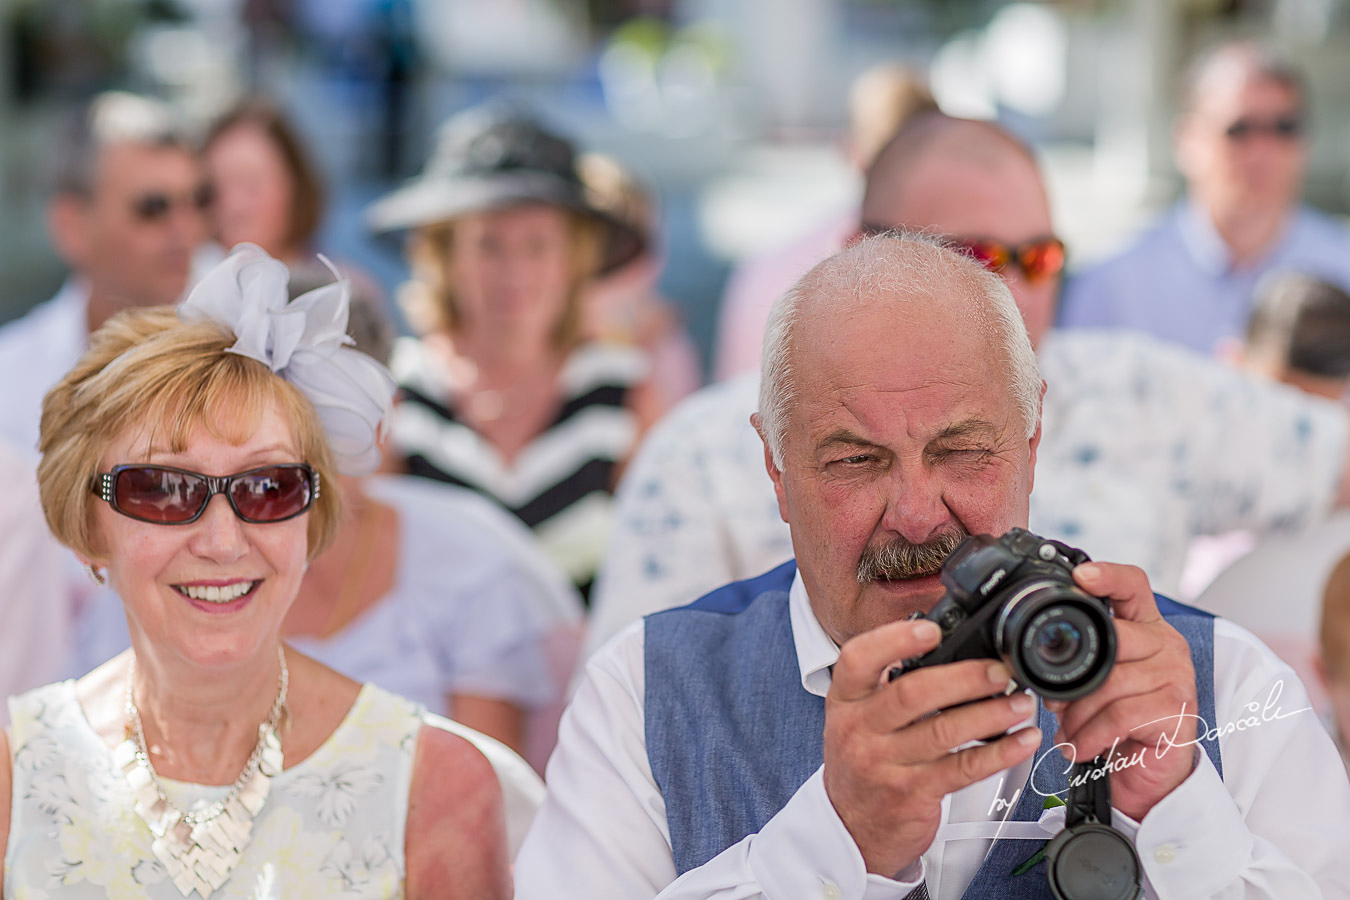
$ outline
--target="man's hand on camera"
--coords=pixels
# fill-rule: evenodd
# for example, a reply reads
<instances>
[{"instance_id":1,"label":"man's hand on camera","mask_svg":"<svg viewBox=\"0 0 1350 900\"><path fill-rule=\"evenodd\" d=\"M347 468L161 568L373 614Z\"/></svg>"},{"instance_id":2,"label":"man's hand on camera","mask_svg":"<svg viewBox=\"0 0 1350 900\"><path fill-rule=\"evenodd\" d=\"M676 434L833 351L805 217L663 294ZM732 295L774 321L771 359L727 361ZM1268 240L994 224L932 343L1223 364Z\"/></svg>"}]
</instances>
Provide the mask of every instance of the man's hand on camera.
<instances>
[{"instance_id":1,"label":"man's hand on camera","mask_svg":"<svg viewBox=\"0 0 1350 900\"><path fill-rule=\"evenodd\" d=\"M1074 569L1074 579L1083 590L1111 601L1118 641L1116 664L1106 682L1090 695L1070 703L1047 702L1046 707L1056 713L1061 727L1055 741L1073 743L1074 750L1065 753L1075 761L1084 763L1109 752L1118 767L1111 775L1112 806L1138 821L1192 773L1195 764L1198 707L1193 666L1187 641L1160 616L1145 573L1137 567L1104 563L1087 563Z\"/></svg>"},{"instance_id":2,"label":"man's hand on camera","mask_svg":"<svg viewBox=\"0 0 1350 900\"><path fill-rule=\"evenodd\" d=\"M824 740L824 782L829 798L859 848L869 872L891 878L917 860L931 844L940 823L941 798L1028 759L1039 745L1040 731L1031 727L991 742L951 753L957 746L1014 728L1029 716L1033 701L1025 694L985 699L1004 690L1010 676L1004 664L991 660L972 660L917 669L888 682L885 675L896 661L926 653L939 644L938 626L924 620L890 623L855 637L843 646L826 700ZM947 708L977 700L954 710Z\"/></svg>"}]
</instances>

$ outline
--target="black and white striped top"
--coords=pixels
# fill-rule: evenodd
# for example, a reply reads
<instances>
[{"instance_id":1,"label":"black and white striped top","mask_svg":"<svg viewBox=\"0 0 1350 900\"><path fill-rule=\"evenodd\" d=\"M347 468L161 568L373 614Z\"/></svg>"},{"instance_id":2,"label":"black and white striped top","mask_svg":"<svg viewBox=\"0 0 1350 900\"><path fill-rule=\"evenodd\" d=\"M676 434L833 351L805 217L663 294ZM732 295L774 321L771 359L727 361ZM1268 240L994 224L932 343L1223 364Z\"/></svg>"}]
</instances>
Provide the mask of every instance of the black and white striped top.
<instances>
[{"instance_id":1,"label":"black and white striped top","mask_svg":"<svg viewBox=\"0 0 1350 900\"><path fill-rule=\"evenodd\" d=\"M464 486L493 498L533 529L548 556L586 593L603 557L610 521L615 470L632 452L640 429L636 418L626 405L629 390L649 373L645 354L629 346L595 343L582 345L568 357L560 374L562 400L552 421L509 465L496 448L456 415L448 377L438 362L417 340L400 340L391 365L403 394L392 420L392 440L406 460L408 473Z\"/></svg>"}]
</instances>

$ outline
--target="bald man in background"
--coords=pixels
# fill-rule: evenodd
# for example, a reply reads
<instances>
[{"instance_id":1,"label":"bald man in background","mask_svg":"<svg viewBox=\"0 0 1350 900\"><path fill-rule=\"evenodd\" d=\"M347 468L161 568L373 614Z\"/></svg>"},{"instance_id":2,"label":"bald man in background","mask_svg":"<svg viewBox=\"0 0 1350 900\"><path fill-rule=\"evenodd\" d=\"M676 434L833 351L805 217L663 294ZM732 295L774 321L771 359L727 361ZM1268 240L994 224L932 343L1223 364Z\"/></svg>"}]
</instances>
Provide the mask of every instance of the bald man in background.
<instances>
[{"instance_id":1,"label":"bald man in background","mask_svg":"<svg viewBox=\"0 0 1350 900\"><path fill-rule=\"evenodd\" d=\"M740 261L731 273L721 299L713 360L713 378L720 381L759 369L760 345L770 307L780 294L813 265L838 250L856 229L856 206L813 225L810 230L791 241ZM890 138L912 117L938 108L923 76L907 66L895 62L876 65L860 74L851 85L848 100L849 126L842 153L856 172L864 173Z\"/></svg>"}]
</instances>

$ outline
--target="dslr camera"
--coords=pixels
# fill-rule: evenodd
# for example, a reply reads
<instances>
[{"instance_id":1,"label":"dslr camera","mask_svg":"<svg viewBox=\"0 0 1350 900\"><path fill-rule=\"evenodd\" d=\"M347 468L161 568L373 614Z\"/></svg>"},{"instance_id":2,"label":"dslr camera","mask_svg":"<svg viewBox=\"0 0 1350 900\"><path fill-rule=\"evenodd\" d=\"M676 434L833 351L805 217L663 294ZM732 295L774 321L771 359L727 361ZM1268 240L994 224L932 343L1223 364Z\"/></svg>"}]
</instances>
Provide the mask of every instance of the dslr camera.
<instances>
[{"instance_id":1,"label":"dslr camera","mask_svg":"<svg viewBox=\"0 0 1350 900\"><path fill-rule=\"evenodd\" d=\"M943 638L936 649L890 670L890 679L918 668L974 658L1000 659L1009 667L1017 684L1051 700L1073 701L1090 693L1104 682L1115 662L1117 641L1108 603L1079 589L1071 577L1072 568L1090 558L1082 551L1016 527L998 539L986 534L967 537L945 561L939 578L947 592L925 617L940 626Z\"/></svg>"}]
</instances>

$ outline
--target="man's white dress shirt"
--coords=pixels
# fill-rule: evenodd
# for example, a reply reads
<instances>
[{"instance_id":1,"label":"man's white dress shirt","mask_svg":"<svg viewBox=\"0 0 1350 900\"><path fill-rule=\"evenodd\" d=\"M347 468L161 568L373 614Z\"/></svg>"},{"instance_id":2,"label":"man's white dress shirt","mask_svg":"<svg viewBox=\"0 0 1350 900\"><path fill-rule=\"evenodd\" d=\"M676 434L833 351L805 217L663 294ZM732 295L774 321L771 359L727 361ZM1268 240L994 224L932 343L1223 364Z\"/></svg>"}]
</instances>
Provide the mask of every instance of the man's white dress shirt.
<instances>
[{"instance_id":1,"label":"man's white dress shirt","mask_svg":"<svg viewBox=\"0 0 1350 900\"><path fill-rule=\"evenodd\" d=\"M58 293L20 318L0 327L0 408L0 438L9 441L33 467L38 461L37 447L42 400L47 392L72 368L86 348L88 341L87 316L88 288L81 280L73 277L65 282Z\"/></svg>"},{"instance_id":2,"label":"man's white dress shirt","mask_svg":"<svg viewBox=\"0 0 1350 900\"><path fill-rule=\"evenodd\" d=\"M49 682L60 673L69 648L72 613L65 582L65 553L48 530L40 505L38 490L30 463L4 440L0 440L0 469L9 473L9 484L0 494L0 728L8 722L8 711L3 699Z\"/></svg>"},{"instance_id":3,"label":"man's white dress shirt","mask_svg":"<svg viewBox=\"0 0 1350 900\"><path fill-rule=\"evenodd\" d=\"M1003 822L1000 801L1012 801L1036 759L947 797L937 838L919 862L895 881L866 873L861 855L826 794L819 769L763 828L676 880L662 794L654 782L645 748L643 625L636 622L592 658L562 723L557 749L547 768L548 795L515 863L516 900L575 897L590 900L713 900L902 900L923 878L934 900L958 899L974 876L994 836L1026 841L1028 857L1063 826L1062 809L1048 811L1038 823ZM1350 785L1330 738L1310 710L1302 686L1285 665L1249 633L1223 620L1215 620L1215 714L1224 774L1222 781L1203 751L1193 774L1137 824L1116 812L1113 824L1133 839L1146 873L1146 897L1167 900L1262 898L1285 900L1350 896ZM816 695L826 695L838 649L814 617L799 575L789 593L790 619L803 688ZM690 740L697 740L697 723L690 723Z\"/></svg>"},{"instance_id":4,"label":"man's white dress shirt","mask_svg":"<svg viewBox=\"0 0 1350 900\"><path fill-rule=\"evenodd\" d=\"M1336 496L1347 450L1346 411L1337 404L1228 368L1202 356L1139 334L1083 331L1051 332L1037 356L1048 387L1029 515L1031 530L1081 548L1097 559L1141 566L1160 593L1175 595L1192 538L1245 528L1262 534L1294 530L1325 518ZM689 602L723 584L758 575L793 556L788 528L780 519L761 441L748 420L757 407L758 377L747 376L696 392L649 432L620 485L609 546L593 597L588 653L643 614Z\"/></svg>"}]
</instances>

